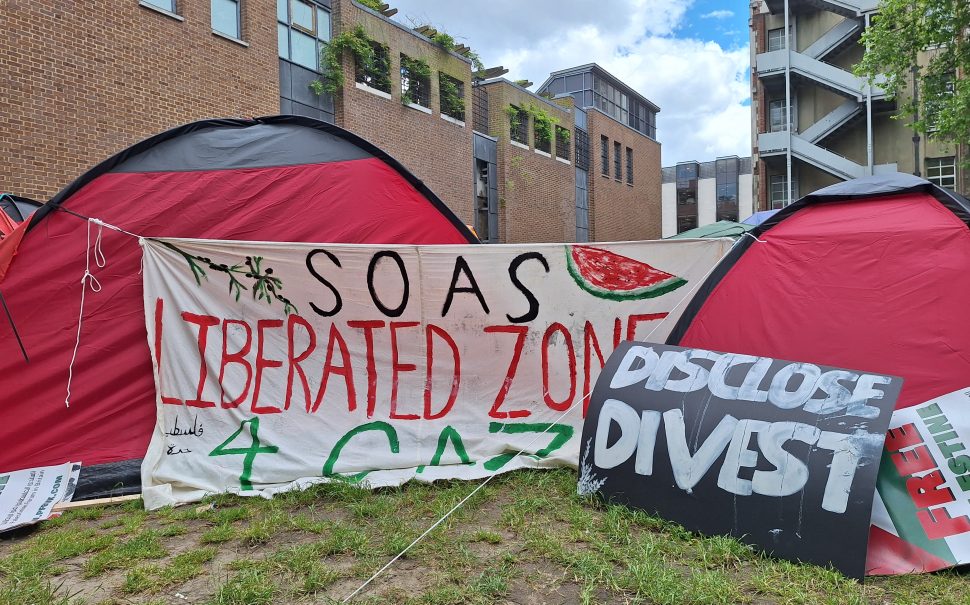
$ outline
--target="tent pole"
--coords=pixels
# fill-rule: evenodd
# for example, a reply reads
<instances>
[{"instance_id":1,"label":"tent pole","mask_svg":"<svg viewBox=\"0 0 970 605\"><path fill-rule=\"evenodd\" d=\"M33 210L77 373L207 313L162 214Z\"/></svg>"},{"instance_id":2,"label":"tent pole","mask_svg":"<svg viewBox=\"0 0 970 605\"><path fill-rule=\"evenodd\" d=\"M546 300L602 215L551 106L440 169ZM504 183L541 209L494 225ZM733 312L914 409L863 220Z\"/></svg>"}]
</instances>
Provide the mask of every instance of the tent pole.
<instances>
[{"instance_id":1,"label":"tent pole","mask_svg":"<svg viewBox=\"0 0 970 605\"><path fill-rule=\"evenodd\" d=\"M785 205L791 204L793 195L792 178L792 117L791 112L792 108L790 72L791 74L791 51L790 44L792 35L791 34L789 18L789 0L785 0L784 5L784 28L786 59L785 74L785 93L787 142L786 159L786 196Z\"/></svg>"},{"instance_id":2,"label":"tent pole","mask_svg":"<svg viewBox=\"0 0 970 605\"><path fill-rule=\"evenodd\" d=\"M0 291L0 305L1 303L12 329L24 358L27 363L30 361L21 338L2 293Z\"/></svg>"}]
</instances>

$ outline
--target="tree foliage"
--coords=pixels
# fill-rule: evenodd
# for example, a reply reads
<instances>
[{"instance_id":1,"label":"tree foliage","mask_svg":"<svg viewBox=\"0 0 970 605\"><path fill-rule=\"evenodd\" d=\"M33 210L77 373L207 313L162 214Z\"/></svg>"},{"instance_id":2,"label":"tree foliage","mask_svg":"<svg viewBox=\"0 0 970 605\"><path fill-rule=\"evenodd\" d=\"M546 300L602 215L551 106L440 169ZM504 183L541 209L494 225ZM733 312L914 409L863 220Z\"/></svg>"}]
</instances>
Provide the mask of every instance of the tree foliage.
<instances>
[{"instance_id":1,"label":"tree foliage","mask_svg":"<svg viewBox=\"0 0 970 605\"><path fill-rule=\"evenodd\" d=\"M883 0L862 40L866 50L863 60L856 67L856 73L884 88L899 101L900 118L913 118L912 127L932 139L960 144L970 144L970 21L970 4L965 0ZM912 93L915 65L917 92L915 103ZM882 73L887 81L881 84L877 77Z\"/></svg>"}]
</instances>

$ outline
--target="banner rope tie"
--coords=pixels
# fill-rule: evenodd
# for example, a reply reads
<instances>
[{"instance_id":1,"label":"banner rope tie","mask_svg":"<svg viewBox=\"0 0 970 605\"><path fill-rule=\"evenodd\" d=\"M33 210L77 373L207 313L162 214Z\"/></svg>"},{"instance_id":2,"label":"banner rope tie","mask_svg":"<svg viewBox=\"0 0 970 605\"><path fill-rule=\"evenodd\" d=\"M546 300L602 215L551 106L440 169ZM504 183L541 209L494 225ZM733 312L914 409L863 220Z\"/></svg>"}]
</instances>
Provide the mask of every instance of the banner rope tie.
<instances>
[{"instance_id":1,"label":"banner rope tie","mask_svg":"<svg viewBox=\"0 0 970 605\"><path fill-rule=\"evenodd\" d=\"M361 585L341 601L341 603L348 603L367 586L395 563L400 558L454 513L499 474L495 473L489 476L473 490L420 535ZM582 400L569 408L558 417L544 430L536 435L534 439L510 458L509 463L531 448L541 437L570 413L582 405Z\"/></svg>"},{"instance_id":2,"label":"banner rope tie","mask_svg":"<svg viewBox=\"0 0 970 605\"><path fill-rule=\"evenodd\" d=\"M65 407L70 408L71 386L73 378L73 368L76 361L80 342L86 291L90 288L93 293L101 292L102 287L99 281L91 272L91 261L92 255L97 268L105 268L106 260L102 248L103 227L113 228L97 219L89 218L86 227L86 234L87 238L85 260L85 271L80 281L82 287L81 292L79 316L76 341L69 367L65 401ZM92 251L91 232L92 224L97 225L98 229Z\"/></svg>"}]
</instances>

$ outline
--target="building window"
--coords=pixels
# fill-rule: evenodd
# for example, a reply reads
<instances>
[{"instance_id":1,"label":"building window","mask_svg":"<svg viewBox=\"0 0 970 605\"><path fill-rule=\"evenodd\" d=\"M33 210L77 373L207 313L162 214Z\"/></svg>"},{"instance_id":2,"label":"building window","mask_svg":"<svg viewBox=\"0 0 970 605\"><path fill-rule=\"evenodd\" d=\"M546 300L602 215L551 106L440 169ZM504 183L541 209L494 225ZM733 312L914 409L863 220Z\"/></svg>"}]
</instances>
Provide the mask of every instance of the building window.
<instances>
[{"instance_id":1,"label":"building window","mask_svg":"<svg viewBox=\"0 0 970 605\"><path fill-rule=\"evenodd\" d=\"M955 72L949 72L944 74L926 77L922 84L922 88L925 101L926 129L927 134L932 134L938 132L938 125L939 115L947 103L944 95L953 96L955 89Z\"/></svg>"},{"instance_id":2,"label":"building window","mask_svg":"<svg viewBox=\"0 0 970 605\"><path fill-rule=\"evenodd\" d=\"M535 149L547 153L551 153L551 148L553 133L553 125L551 121L543 121L542 116L536 116L533 123L533 136Z\"/></svg>"},{"instance_id":3,"label":"building window","mask_svg":"<svg viewBox=\"0 0 970 605\"><path fill-rule=\"evenodd\" d=\"M768 107L770 132L786 131L786 108L784 99L770 100Z\"/></svg>"},{"instance_id":4,"label":"building window","mask_svg":"<svg viewBox=\"0 0 970 605\"><path fill-rule=\"evenodd\" d=\"M529 115L527 111L510 104L508 113L510 124L510 136L511 140L520 143L524 145L528 145L528 127Z\"/></svg>"},{"instance_id":5,"label":"building window","mask_svg":"<svg viewBox=\"0 0 970 605\"><path fill-rule=\"evenodd\" d=\"M473 115L473 129L481 133L485 134L489 134L488 111L489 104L488 101L488 94L487 89L483 86L473 86L472 91Z\"/></svg>"},{"instance_id":6,"label":"building window","mask_svg":"<svg viewBox=\"0 0 970 605\"><path fill-rule=\"evenodd\" d=\"M240 0L211 0L211 26L214 31L221 33L236 39L241 39L241 29Z\"/></svg>"},{"instance_id":7,"label":"building window","mask_svg":"<svg viewBox=\"0 0 970 605\"><path fill-rule=\"evenodd\" d=\"M622 179L622 168L621 145L619 142L614 142L614 177L617 181Z\"/></svg>"},{"instance_id":8,"label":"building window","mask_svg":"<svg viewBox=\"0 0 970 605\"><path fill-rule=\"evenodd\" d=\"M633 183L633 152L632 148L626 147L626 183L632 185Z\"/></svg>"},{"instance_id":9,"label":"building window","mask_svg":"<svg viewBox=\"0 0 970 605\"><path fill-rule=\"evenodd\" d=\"M575 162L576 167L584 171L588 171L590 167L590 143L588 133L577 126L573 133L574 138Z\"/></svg>"},{"instance_id":10,"label":"building window","mask_svg":"<svg viewBox=\"0 0 970 605\"><path fill-rule=\"evenodd\" d=\"M770 175L769 186L769 199L770 209L779 209L787 206L790 202L788 198L787 176L783 174ZM792 196L797 199L797 180L793 180L792 185Z\"/></svg>"},{"instance_id":11,"label":"building window","mask_svg":"<svg viewBox=\"0 0 970 605\"><path fill-rule=\"evenodd\" d=\"M176 14L176 0L140 0L143 2L162 9L171 13Z\"/></svg>"},{"instance_id":12,"label":"building window","mask_svg":"<svg viewBox=\"0 0 970 605\"><path fill-rule=\"evenodd\" d=\"M357 82L376 90L390 94L391 90L389 54L386 46L376 42L372 41L370 43L373 49L373 62L369 65L364 65L358 58L355 62L355 78Z\"/></svg>"},{"instance_id":13,"label":"building window","mask_svg":"<svg viewBox=\"0 0 970 605\"><path fill-rule=\"evenodd\" d=\"M555 127L556 149L556 157L568 160L571 158L570 148L571 135L569 130L563 127L557 125Z\"/></svg>"},{"instance_id":14,"label":"building window","mask_svg":"<svg viewBox=\"0 0 970 605\"><path fill-rule=\"evenodd\" d=\"M738 221L739 216L738 199L740 158L723 158L715 160L716 212L716 220Z\"/></svg>"},{"instance_id":15,"label":"building window","mask_svg":"<svg viewBox=\"0 0 970 605\"><path fill-rule=\"evenodd\" d=\"M785 49L785 43L784 28L774 29L768 30L767 35L767 52L771 52Z\"/></svg>"},{"instance_id":16,"label":"building window","mask_svg":"<svg viewBox=\"0 0 970 605\"><path fill-rule=\"evenodd\" d=\"M955 190L956 182L956 166L954 157L944 157L940 158L926 158L926 178L931 182L941 187Z\"/></svg>"},{"instance_id":17,"label":"building window","mask_svg":"<svg viewBox=\"0 0 970 605\"><path fill-rule=\"evenodd\" d=\"M330 40L331 23L329 11L323 7L303 0L277 0L278 55L282 58L312 70L320 71L319 58L324 44Z\"/></svg>"},{"instance_id":18,"label":"building window","mask_svg":"<svg viewBox=\"0 0 970 605\"><path fill-rule=\"evenodd\" d=\"M609 153L608 149L609 145L609 139L605 136L601 136L601 171L604 176L609 176Z\"/></svg>"},{"instance_id":19,"label":"building window","mask_svg":"<svg viewBox=\"0 0 970 605\"><path fill-rule=\"evenodd\" d=\"M439 98L440 112L443 114L463 122L465 121L465 92L464 83L460 80L443 73L439 73Z\"/></svg>"},{"instance_id":20,"label":"building window","mask_svg":"<svg viewBox=\"0 0 970 605\"><path fill-rule=\"evenodd\" d=\"M425 60L413 59L402 53L400 57L401 92L403 102L407 104L415 104L426 108L430 107L430 68Z\"/></svg>"},{"instance_id":21,"label":"building window","mask_svg":"<svg viewBox=\"0 0 970 605\"><path fill-rule=\"evenodd\" d=\"M698 209L697 198L699 166L696 162L691 162L677 165L675 170L677 199L677 225L678 233L698 227Z\"/></svg>"}]
</instances>

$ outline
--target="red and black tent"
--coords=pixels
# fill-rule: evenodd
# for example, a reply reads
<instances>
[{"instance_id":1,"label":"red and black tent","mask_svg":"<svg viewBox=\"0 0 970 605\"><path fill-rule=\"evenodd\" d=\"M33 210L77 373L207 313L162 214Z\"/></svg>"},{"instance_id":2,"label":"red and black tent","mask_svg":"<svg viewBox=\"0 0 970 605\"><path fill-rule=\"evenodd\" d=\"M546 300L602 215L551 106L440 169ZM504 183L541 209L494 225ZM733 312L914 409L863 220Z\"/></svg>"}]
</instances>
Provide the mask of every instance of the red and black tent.
<instances>
[{"instance_id":1,"label":"red and black tent","mask_svg":"<svg viewBox=\"0 0 970 605\"><path fill-rule=\"evenodd\" d=\"M142 141L94 167L34 213L0 285L13 321L0 316L0 398L4 405L0 434L0 471L77 461L84 464L78 497L139 491L138 472L155 420L154 382L144 323L139 247L132 237L104 228L101 247L107 266L93 270L103 290L87 294L79 348L73 370L69 408L65 404L68 372L78 332L81 280L86 268L88 216L142 236L342 243L419 244L479 243L472 233L423 183L377 147L333 125L303 117L280 116L246 120L208 120L188 124ZM12 238L0 245L0 257L9 259L17 242ZM18 334L29 359L27 363L18 345Z\"/></svg>"},{"instance_id":2,"label":"red and black tent","mask_svg":"<svg viewBox=\"0 0 970 605\"><path fill-rule=\"evenodd\" d=\"M910 407L970 385L970 322L965 320L970 291L970 201L911 175L894 174L853 180L822 189L789 206L743 237L697 292L668 338L668 344L814 363L903 377L904 383L896 408ZM949 564L874 526L871 536L867 569L871 574L938 569Z\"/></svg>"}]
</instances>

